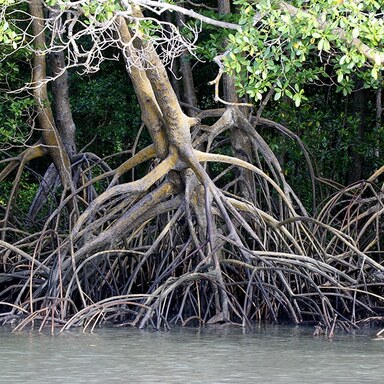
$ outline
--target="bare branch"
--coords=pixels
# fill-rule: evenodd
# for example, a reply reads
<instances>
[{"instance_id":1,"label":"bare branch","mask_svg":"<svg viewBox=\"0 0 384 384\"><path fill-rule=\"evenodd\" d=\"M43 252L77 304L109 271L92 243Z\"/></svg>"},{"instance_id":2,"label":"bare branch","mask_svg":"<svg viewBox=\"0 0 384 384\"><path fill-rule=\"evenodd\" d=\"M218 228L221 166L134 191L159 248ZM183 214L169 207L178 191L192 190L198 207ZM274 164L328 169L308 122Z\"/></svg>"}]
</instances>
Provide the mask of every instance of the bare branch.
<instances>
[{"instance_id":1,"label":"bare branch","mask_svg":"<svg viewBox=\"0 0 384 384\"><path fill-rule=\"evenodd\" d=\"M237 30L239 31L241 29L240 25L235 24L233 23L225 22L213 19L202 15L192 10L186 9L182 7L176 5L163 2L148 0L135 0L134 3L138 5L142 6L158 14L160 14L167 10L170 11L175 11L195 19L199 20L204 23L216 26L223 28Z\"/></svg>"}]
</instances>

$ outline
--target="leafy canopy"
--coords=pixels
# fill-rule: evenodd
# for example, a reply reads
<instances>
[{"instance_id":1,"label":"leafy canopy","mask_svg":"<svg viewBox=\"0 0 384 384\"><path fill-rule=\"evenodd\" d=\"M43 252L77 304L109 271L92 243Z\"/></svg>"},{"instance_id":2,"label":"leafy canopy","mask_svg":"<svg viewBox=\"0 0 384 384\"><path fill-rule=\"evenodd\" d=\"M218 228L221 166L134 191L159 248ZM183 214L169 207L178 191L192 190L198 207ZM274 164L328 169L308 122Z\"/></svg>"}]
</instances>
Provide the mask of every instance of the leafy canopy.
<instances>
[{"instance_id":1,"label":"leafy canopy","mask_svg":"<svg viewBox=\"0 0 384 384\"><path fill-rule=\"evenodd\" d=\"M379 87L384 66L384 20L383 16L384 0L234 0L236 15L231 21L236 20L227 31L210 34L219 37L209 39L202 53L211 58L219 50L225 50L220 34L225 36L228 43L224 61L225 70L236 77L240 95L248 95L256 100L260 100L273 88L275 101L284 96L291 98L298 107L305 97L304 88L305 84L330 85L335 84L338 91L346 95L353 90L357 81L361 82L368 87ZM78 12L82 15L80 25L74 24L77 18L71 19L71 31L75 31L66 43L69 49L79 41L78 51L82 49L81 39L88 33L94 44L88 53L89 57L103 60L104 50L116 42L110 32L120 13L124 13L137 28L142 28L148 38L152 39L155 45L172 51L161 55L164 60L170 62L174 56L180 55L185 49L192 51L194 39L179 39L181 32L174 31L170 34L161 34L165 29L160 17L135 18L133 10L136 4L159 14L169 6L174 6L172 1L119 0L80 0L75 2L64 0L46 0L46 4L70 15ZM0 40L16 49L21 37L2 14L0 20ZM15 0L0 0L3 11L15 4ZM204 20L220 19L220 15L212 10ZM200 10L188 16L200 20L204 15L204 11ZM78 65L84 55L75 58L73 65ZM87 70L93 70L92 61L89 61ZM178 5L178 13L187 10ZM88 32L78 31L83 28ZM62 19L57 18L57 24Z\"/></svg>"},{"instance_id":2,"label":"leafy canopy","mask_svg":"<svg viewBox=\"0 0 384 384\"><path fill-rule=\"evenodd\" d=\"M260 101L266 92L274 87L276 100L285 95L294 100L298 107L304 97L304 85L309 83L324 84L336 84L339 91L346 95L352 91L354 84L360 78L366 86L377 87L384 67L384 35L383 0L295 0L287 2L275 0L234 0L240 8L240 30L229 35L229 49L224 61L226 71L237 77L237 85L242 95L246 94Z\"/></svg>"}]
</instances>

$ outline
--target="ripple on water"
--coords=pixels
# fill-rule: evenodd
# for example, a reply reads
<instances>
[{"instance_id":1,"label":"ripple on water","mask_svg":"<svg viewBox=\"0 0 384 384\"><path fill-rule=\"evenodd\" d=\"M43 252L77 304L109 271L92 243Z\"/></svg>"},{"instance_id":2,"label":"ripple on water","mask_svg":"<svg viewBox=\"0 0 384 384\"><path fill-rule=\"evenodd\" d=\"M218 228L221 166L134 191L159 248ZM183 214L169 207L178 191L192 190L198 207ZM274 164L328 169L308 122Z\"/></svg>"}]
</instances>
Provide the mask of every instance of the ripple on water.
<instances>
[{"instance_id":1,"label":"ripple on water","mask_svg":"<svg viewBox=\"0 0 384 384\"><path fill-rule=\"evenodd\" d=\"M75 330L55 335L25 331L12 334L8 328L0 328L0 383L46 384L65 383L77 384L88 383L164 383L209 384L234 383L293 384L382 383L384 375L384 342L373 341L369 332L352 335L346 334L336 335L332 342L322 337L313 337L311 327L260 326L251 331L238 328L210 329L175 329L169 332L141 331L137 329L99 329L92 334Z\"/></svg>"}]
</instances>

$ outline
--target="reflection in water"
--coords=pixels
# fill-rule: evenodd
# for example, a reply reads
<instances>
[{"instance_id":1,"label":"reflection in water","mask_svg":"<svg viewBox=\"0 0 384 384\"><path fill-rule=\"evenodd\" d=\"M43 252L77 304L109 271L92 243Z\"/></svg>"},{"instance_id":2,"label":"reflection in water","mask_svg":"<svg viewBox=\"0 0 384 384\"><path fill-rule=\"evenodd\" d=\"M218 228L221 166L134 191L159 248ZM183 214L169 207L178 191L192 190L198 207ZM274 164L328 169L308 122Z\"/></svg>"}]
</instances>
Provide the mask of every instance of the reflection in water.
<instances>
[{"instance_id":1,"label":"reflection in water","mask_svg":"<svg viewBox=\"0 0 384 384\"><path fill-rule=\"evenodd\" d=\"M92 334L75 330L53 336L34 332L11 333L9 329L0 329L0 383L69 383L73 384L90 383L202 383L206 384L233 383L293 383L329 384L336 383L382 383L384 376L384 342L373 341L369 333L352 335L338 334L330 341L322 337L313 338L311 328L287 327L280 326L268 327L261 326L251 332L236 328L212 329L177 329L170 332L154 332L135 329L99 329Z\"/></svg>"}]
</instances>

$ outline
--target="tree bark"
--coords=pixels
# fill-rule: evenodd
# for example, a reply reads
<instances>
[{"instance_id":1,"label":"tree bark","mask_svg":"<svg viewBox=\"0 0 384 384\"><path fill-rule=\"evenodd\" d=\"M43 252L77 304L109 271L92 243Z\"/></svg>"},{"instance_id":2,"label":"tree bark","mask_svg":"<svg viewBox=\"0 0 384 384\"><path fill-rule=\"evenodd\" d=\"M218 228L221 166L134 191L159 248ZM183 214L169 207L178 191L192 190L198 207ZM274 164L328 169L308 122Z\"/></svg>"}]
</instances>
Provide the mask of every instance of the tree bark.
<instances>
[{"instance_id":1,"label":"tree bark","mask_svg":"<svg viewBox=\"0 0 384 384\"><path fill-rule=\"evenodd\" d=\"M182 77L183 91L181 100L188 105L187 108L187 112L189 116L196 116L196 110L193 108L188 108L188 106L197 107L197 101L193 78L191 65L189 56L185 52L179 57L180 67L180 72ZM177 25L181 28L185 22L185 18L184 15L178 14L176 16L177 21Z\"/></svg>"},{"instance_id":2,"label":"tree bark","mask_svg":"<svg viewBox=\"0 0 384 384\"><path fill-rule=\"evenodd\" d=\"M141 117L149 132L155 147L157 157L164 160L168 154L168 141L165 134L163 116L154 94L152 87L144 69L130 64L130 60L136 62L140 61L135 52L130 49L129 45L132 39L131 34L127 26L125 19L121 17L119 20L119 32L123 47L124 56L129 73L141 111Z\"/></svg>"},{"instance_id":3,"label":"tree bark","mask_svg":"<svg viewBox=\"0 0 384 384\"><path fill-rule=\"evenodd\" d=\"M62 71L65 67L65 59L63 51L50 53L50 61L52 68L53 75L54 77L58 76L52 84L54 115L58 132L65 148L70 158L72 158L76 153L75 135L76 127L73 120L71 108L69 100L69 91L68 74L67 70Z\"/></svg>"},{"instance_id":4,"label":"tree bark","mask_svg":"<svg viewBox=\"0 0 384 384\"><path fill-rule=\"evenodd\" d=\"M366 119L368 104L368 95L366 89L361 88L353 94L352 108L353 106L352 114L357 118L358 124L355 142L359 143L363 142L365 133L367 129L366 124L367 124ZM363 179L364 167L364 161L362 156L356 148L351 147L349 151L351 159L350 169L348 173L347 186L353 183Z\"/></svg>"},{"instance_id":5,"label":"tree bark","mask_svg":"<svg viewBox=\"0 0 384 384\"><path fill-rule=\"evenodd\" d=\"M33 71L32 75L34 91L34 95L37 111L37 118L42 132L43 142L47 147L57 170L60 176L63 187L66 190L71 188L71 166L69 157L56 126L48 96L46 80L46 56L44 52L45 46L45 34L43 8L40 0L31 0L29 4L31 14L33 18L32 25L34 40L35 54L33 60Z\"/></svg>"}]
</instances>

